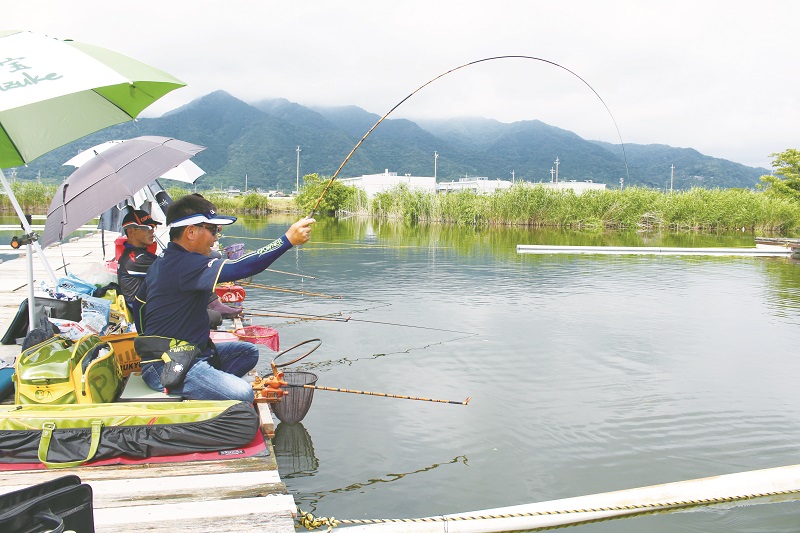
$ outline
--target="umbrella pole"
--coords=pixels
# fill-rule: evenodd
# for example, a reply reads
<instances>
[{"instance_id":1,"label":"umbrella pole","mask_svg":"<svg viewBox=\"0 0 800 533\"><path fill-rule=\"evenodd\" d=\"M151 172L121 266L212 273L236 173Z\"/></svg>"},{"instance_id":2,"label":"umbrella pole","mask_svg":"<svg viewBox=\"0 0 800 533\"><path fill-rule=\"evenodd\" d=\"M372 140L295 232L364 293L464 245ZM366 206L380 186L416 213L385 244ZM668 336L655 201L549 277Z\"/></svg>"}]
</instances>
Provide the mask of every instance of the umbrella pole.
<instances>
[{"instance_id":1,"label":"umbrella pole","mask_svg":"<svg viewBox=\"0 0 800 533\"><path fill-rule=\"evenodd\" d=\"M38 242L34 241L26 245L26 253L28 292L28 331L32 330L35 326L35 305L32 250L34 246L46 270L53 282L54 286L58 283L57 278L48 263ZM9 199L17 214L22 226L23 230L26 234L31 234L32 230L1 168L0 170L0 181L7 194Z\"/></svg>"}]
</instances>

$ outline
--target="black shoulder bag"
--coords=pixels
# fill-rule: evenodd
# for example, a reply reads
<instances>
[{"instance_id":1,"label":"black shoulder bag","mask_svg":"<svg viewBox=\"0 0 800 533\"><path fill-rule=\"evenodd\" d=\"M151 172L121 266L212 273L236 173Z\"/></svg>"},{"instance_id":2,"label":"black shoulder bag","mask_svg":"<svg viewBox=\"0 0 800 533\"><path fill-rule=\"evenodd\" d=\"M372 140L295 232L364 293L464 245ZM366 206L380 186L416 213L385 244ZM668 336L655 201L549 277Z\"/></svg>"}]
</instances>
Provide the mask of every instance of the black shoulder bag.
<instances>
[{"instance_id":1,"label":"black shoulder bag","mask_svg":"<svg viewBox=\"0 0 800 533\"><path fill-rule=\"evenodd\" d=\"M90 486L82 483L77 475L69 475L23 489L0 495L0 531L18 533L38 533L44 531L59 533L70 530L82 533L94 533L93 502L92 490Z\"/></svg>"}]
</instances>

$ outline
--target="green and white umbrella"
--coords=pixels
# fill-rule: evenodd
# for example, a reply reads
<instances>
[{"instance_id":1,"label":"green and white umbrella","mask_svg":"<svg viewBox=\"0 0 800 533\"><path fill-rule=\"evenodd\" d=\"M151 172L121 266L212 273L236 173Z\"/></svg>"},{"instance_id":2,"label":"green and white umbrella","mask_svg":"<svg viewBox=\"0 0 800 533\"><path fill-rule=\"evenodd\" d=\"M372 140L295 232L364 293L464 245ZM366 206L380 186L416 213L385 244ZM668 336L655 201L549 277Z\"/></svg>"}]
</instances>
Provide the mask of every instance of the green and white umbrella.
<instances>
[{"instance_id":1,"label":"green and white umbrella","mask_svg":"<svg viewBox=\"0 0 800 533\"><path fill-rule=\"evenodd\" d=\"M17 213L27 236L28 258L29 326L33 328L33 269L31 259L31 246L37 250L52 280L56 281L55 275L43 256L42 251L1 169L23 165L52 150L101 129L134 119L148 106L172 90L185 86L183 82L161 71L131 58L101 47L68 40L61 40L25 31L0 31L0 181Z\"/></svg>"},{"instance_id":2,"label":"green and white umbrella","mask_svg":"<svg viewBox=\"0 0 800 533\"><path fill-rule=\"evenodd\" d=\"M16 167L29 162L47 152L91 133L135 118L147 107L170 91L185 86L183 82L157 69L128 57L100 47L68 40L60 40L24 31L0 31L0 168Z\"/></svg>"}]
</instances>

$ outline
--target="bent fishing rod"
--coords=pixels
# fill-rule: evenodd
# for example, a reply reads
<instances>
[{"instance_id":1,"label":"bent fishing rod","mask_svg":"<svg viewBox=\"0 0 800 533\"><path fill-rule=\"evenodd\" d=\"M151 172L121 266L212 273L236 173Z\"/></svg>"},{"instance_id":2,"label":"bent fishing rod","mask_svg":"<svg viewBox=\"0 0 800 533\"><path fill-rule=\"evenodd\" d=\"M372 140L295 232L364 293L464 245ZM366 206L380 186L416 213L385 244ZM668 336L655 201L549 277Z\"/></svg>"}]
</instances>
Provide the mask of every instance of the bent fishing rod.
<instances>
[{"instance_id":1,"label":"bent fishing rod","mask_svg":"<svg viewBox=\"0 0 800 533\"><path fill-rule=\"evenodd\" d=\"M620 141L626 173L626 177L630 182L627 159L623 140L617 123L610 109L598 92L584 79L573 71L553 61L533 56L521 55L504 55L480 59L460 65L434 77L416 89L400 101L379 119L358 142L342 162L327 183L308 216L313 217L318 207L328 190L343 168L355 152L367 138L377 127L382 122L395 110L413 96L429 85L443 77L464 68L490 61L505 59L522 59L538 61L560 68L577 78L591 90L603 105L611 118Z\"/></svg>"}]
</instances>

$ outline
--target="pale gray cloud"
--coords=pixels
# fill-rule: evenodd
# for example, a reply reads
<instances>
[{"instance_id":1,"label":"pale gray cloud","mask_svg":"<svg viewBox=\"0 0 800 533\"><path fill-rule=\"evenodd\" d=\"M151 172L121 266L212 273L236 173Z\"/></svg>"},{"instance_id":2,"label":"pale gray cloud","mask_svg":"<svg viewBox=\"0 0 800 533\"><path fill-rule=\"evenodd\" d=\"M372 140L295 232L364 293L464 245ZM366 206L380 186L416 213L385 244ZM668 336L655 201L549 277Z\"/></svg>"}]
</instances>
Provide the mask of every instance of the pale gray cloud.
<instances>
[{"instance_id":1,"label":"pale gray cloud","mask_svg":"<svg viewBox=\"0 0 800 533\"><path fill-rule=\"evenodd\" d=\"M3 6L3 29L24 29L108 47L158 67L189 83L150 108L145 116L155 116L220 88L245 101L281 97L306 105L357 105L380 116L427 80L463 63L499 55L531 55L558 63L585 79L607 103L626 143L656 143L695 148L705 154L751 165L769 167L771 153L798 146L800 53L791 23L800 17L800 3L788 1L671 1L409 0L394 3L382 0L300 0L293 2L227 0L141 0L135 4L106 0L31 0ZM405 102L392 116L412 118L481 115L506 122L538 119L588 138L619 142L614 125L601 103L581 81L553 66L527 60L503 60L479 64L444 77Z\"/></svg>"}]
</instances>

